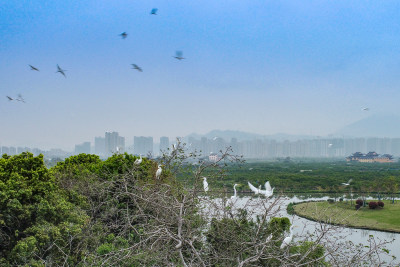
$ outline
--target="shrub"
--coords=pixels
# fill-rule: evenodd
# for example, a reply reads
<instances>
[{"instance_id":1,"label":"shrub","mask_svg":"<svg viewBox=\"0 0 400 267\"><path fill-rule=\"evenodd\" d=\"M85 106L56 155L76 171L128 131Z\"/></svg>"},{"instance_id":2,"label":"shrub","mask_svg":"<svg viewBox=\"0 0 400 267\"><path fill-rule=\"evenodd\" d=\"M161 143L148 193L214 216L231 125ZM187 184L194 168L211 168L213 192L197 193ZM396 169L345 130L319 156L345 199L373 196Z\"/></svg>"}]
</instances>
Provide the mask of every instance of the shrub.
<instances>
[{"instance_id":1,"label":"shrub","mask_svg":"<svg viewBox=\"0 0 400 267\"><path fill-rule=\"evenodd\" d=\"M328 202L332 204L333 202L334 204L334 199L327 199Z\"/></svg>"},{"instance_id":2,"label":"shrub","mask_svg":"<svg viewBox=\"0 0 400 267\"><path fill-rule=\"evenodd\" d=\"M356 200L356 204L362 206L364 202L362 201L364 200L358 199Z\"/></svg>"},{"instance_id":3,"label":"shrub","mask_svg":"<svg viewBox=\"0 0 400 267\"><path fill-rule=\"evenodd\" d=\"M358 210L362 207L361 206L357 204L358 205L355 205L356 210Z\"/></svg>"},{"instance_id":4,"label":"shrub","mask_svg":"<svg viewBox=\"0 0 400 267\"><path fill-rule=\"evenodd\" d=\"M379 202L378 200L377 205L382 208L384 207L384 202L380 201Z\"/></svg>"},{"instance_id":5,"label":"shrub","mask_svg":"<svg viewBox=\"0 0 400 267\"><path fill-rule=\"evenodd\" d=\"M378 206L377 202L371 201L370 200L369 204L368 204L370 209L374 209Z\"/></svg>"},{"instance_id":6,"label":"shrub","mask_svg":"<svg viewBox=\"0 0 400 267\"><path fill-rule=\"evenodd\" d=\"M339 198L339 201L342 202L343 202L343 198Z\"/></svg>"}]
</instances>

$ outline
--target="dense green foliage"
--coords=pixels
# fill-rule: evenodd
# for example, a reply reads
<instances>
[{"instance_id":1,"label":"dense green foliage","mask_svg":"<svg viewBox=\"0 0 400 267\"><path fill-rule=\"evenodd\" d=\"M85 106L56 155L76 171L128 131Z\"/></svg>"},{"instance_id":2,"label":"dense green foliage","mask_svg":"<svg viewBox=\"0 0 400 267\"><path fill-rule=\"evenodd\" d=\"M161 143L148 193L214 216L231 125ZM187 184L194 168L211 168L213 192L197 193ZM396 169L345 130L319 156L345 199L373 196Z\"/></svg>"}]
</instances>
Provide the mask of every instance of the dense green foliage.
<instances>
[{"instance_id":1,"label":"dense green foliage","mask_svg":"<svg viewBox=\"0 0 400 267\"><path fill-rule=\"evenodd\" d=\"M275 187L275 192L310 192L349 193L349 187L342 186L342 183L346 182L352 179L351 187L353 192L366 192L387 193L396 194L400 180L400 163L363 163L339 161L336 162L262 162L248 163L241 165L236 165L228 164L223 179L215 179L210 182L210 189L219 190L225 187L229 188L235 183L240 183L245 185L240 191L249 191L247 184L247 180L257 187L260 185L264 186L265 181L270 181L272 187ZM182 181L186 179L186 174L179 177Z\"/></svg>"}]
</instances>

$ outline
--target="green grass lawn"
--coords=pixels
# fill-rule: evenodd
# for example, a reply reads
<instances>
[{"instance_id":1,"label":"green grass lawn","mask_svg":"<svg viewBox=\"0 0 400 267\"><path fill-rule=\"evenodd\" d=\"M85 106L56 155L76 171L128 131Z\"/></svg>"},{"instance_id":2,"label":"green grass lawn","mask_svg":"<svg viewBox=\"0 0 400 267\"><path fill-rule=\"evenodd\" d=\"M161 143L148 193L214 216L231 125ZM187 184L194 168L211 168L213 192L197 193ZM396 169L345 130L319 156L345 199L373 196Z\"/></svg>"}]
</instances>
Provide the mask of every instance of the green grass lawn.
<instances>
[{"instance_id":1,"label":"green grass lawn","mask_svg":"<svg viewBox=\"0 0 400 267\"><path fill-rule=\"evenodd\" d=\"M359 211L355 210L355 202L352 206L347 202L336 202L331 204L326 201L322 202L313 202L301 203L294 206L295 213L300 216L315 220L359 228L364 228L389 231L400 232L400 204L390 204L390 201L382 201L385 203L384 208L369 209L368 206L360 208Z\"/></svg>"}]
</instances>

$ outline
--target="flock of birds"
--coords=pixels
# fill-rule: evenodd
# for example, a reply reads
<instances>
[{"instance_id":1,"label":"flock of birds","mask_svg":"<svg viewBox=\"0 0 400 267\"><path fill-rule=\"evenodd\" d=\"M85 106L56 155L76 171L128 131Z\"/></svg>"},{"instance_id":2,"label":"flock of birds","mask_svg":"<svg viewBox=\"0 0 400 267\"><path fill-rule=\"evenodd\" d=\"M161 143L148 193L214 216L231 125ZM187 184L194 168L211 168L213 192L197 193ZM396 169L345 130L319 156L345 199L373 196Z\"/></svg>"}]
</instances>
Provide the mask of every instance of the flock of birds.
<instances>
[{"instance_id":1,"label":"flock of birds","mask_svg":"<svg viewBox=\"0 0 400 267\"><path fill-rule=\"evenodd\" d=\"M19 94L17 98L9 97L11 96L6 96L10 102L11 101L15 100L21 102L26 103L21 94ZM176 51L174 58L178 60L182 60L186 58L183 57L183 52L181 51ZM66 79L66 74L64 73L68 70L62 69L57 63L57 71L54 73L59 73L65 77ZM133 69L138 71L139 72L143 72L142 68L136 64L131 64L132 68ZM30 68L30 70L39 72L41 70L37 67L29 64L28 65ZM129 36L127 32L122 32L122 33L118 35L123 39L125 39ZM150 15L157 15L158 10L157 8L153 8L150 13Z\"/></svg>"}]
</instances>

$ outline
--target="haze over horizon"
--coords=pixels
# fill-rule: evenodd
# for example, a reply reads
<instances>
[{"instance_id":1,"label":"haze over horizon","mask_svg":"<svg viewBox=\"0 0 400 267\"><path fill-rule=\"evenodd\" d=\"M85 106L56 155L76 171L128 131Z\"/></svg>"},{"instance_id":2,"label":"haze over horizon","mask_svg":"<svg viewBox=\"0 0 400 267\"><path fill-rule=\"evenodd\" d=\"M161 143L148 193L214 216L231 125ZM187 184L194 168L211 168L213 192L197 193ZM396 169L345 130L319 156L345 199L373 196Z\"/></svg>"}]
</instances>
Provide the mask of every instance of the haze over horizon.
<instances>
[{"instance_id":1,"label":"haze over horizon","mask_svg":"<svg viewBox=\"0 0 400 267\"><path fill-rule=\"evenodd\" d=\"M103 136L105 131L117 131L131 143L133 136L185 136L194 132L203 134L215 129L227 129L269 135L280 133L300 135L327 136L346 126L375 114L400 114L400 107L394 100L400 98L400 49L400 20L398 13L400 6L398 1L373 2L359 1L310 1L306 3L267 1L205 1L194 3L179 0L171 2L159 1L55 1L38 4L30 1L12 1L4 2L0 8L0 106L1 118L0 145L32 145L44 148L59 147L70 150L75 144L93 140L94 136ZM27 103L9 101L6 96L16 97L20 92ZM176 50L183 50L184 61L173 58ZM56 72L57 64L66 71L66 78ZM142 67L143 73L131 69L131 63ZM158 15L150 15L151 8L158 8ZM28 64L38 67L39 72L30 70ZM119 36L123 31L129 33L125 40Z\"/></svg>"}]
</instances>

